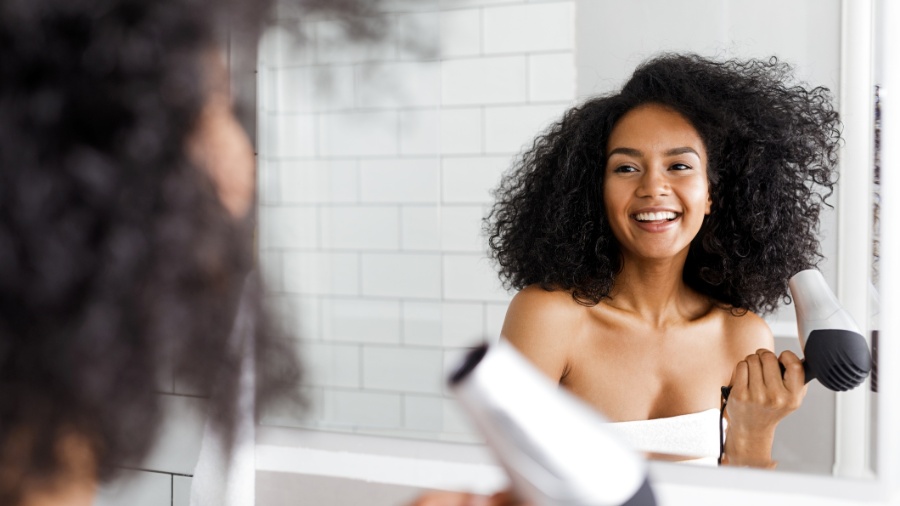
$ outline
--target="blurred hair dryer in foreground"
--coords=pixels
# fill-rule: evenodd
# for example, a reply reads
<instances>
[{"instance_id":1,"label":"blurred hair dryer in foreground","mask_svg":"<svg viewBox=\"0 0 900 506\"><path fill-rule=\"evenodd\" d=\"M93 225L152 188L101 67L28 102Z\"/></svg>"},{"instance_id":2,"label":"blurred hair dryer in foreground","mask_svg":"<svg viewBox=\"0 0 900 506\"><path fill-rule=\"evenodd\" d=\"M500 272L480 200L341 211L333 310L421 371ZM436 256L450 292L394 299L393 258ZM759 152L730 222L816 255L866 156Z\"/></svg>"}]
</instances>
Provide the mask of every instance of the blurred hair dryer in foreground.
<instances>
[{"instance_id":1,"label":"blurred hair dryer in foreground","mask_svg":"<svg viewBox=\"0 0 900 506\"><path fill-rule=\"evenodd\" d=\"M826 387L834 391L844 391L852 389L861 384L869 374L872 366L872 360L867 343L859 328L850 315L844 310L818 270L812 269L799 272L790 279L789 286L794 302L800 342L804 355L805 382L817 379Z\"/></svg>"},{"instance_id":2,"label":"blurred hair dryer in foreground","mask_svg":"<svg viewBox=\"0 0 900 506\"><path fill-rule=\"evenodd\" d=\"M612 434L599 413L556 385L539 371L510 344L503 339L491 348L485 345L471 351L462 365L450 378L451 388L509 475L515 492L524 500L535 506L561 505L566 506L652 506L656 504L647 476L645 461L634 451Z\"/></svg>"}]
</instances>

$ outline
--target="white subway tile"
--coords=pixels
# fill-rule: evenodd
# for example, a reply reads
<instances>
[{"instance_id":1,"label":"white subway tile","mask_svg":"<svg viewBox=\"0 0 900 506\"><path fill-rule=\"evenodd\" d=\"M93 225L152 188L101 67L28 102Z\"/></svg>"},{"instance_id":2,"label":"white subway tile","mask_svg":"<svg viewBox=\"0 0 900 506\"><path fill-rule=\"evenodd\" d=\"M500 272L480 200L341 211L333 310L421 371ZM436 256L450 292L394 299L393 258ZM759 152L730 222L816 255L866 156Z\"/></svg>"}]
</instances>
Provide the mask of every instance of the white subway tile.
<instances>
[{"instance_id":1,"label":"white subway tile","mask_svg":"<svg viewBox=\"0 0 900 506\"><path fill-rule=\"evenodd\" d=\"M419 250L434 251L440 250L441 245L440 210L439 206L404 206L401 210L401 249L413 251Z\"/></svg>"},{"instance_id":2,"label":"white subway tile","mask_svg":"<svg viewBox=\"0 0 900 506\"><path fill-rule=\"evenodd\" d=\"M365 108L392 108L434 106L440 104L440 62L393 62L391 63L375 63L358 66L356 70L357 90L357 106Z\"/></svg>"},{"instance_id":3,"label":"white subway tile","mask_svg":"<svg viewBox=\"0 0 900 506\"><path fill-rule=\"evenodd\" d=\"M404 301L402 317L403 327L403 343L429 346L442 346L442 313L441 302L426 302Z\"/></svg>"},{"instance_id":4,"label":"white subway tile","mask_svg":"<svg viewBox=\"0 0 900 506\"><path fill-rule=\"evenodd\" d=\"M277 80L278 100L278 111L291 113L300 112L313 112L348 109L353 108L355 104L354 67L349 65L324 65L320 66L306 66L281 69L274 75Z\"/></svg>"},{"instance_id":5,"label":"white subway tile","mask_svg":"<svg viewBox=\"0 0 900 506\"><path fill-rule=\"evenodd\" d=\"M401 394L356 391L325 390L325 397L324 422L333 427L356 428L398 428L402 426Z\"/></svg>"},{"instance_id":6,"label":"white subway tile","mask_svg":"<svg viewBox=\"0 0 900 506\"><path fill-rule=\"evenodd\" d=\"M331 113L324 113L320 115L319 144L320 154L325 157L342 156L380 156L397 154L399 149L399 120L397 111L370 111L368 112Z\"/></svg>"},{"instance_id":7,"label":"white subway tile","mask_svg":"<svg viewBox=\"0 0 900 506\"><path fill-rule=\"evenodd\" d=\"M454 399L444 399L444 429L445 433L449 433L471 435L477 440L481 440L481 436L474 426L470 418L462 409Z\"/></svg>"},{"instance_id":8,"label":"white subway tile","mask_svg":"<svg viewBox=\"0 0 900 506\"><path fill-rule=\"evenodd\" d=\"M281 256L280 251L274 250L268 251L259 251L259 267L263 283L263 288L266 293L279 292L283 290L283 278Z\"/></svg>"},{"instance_id":9,"label":"white subway tile","mask_svg":"<svg viewBox=\"0 0 900 506\"><path fill-rule=\"evenodd\" d=\"M435 155L441 152L441 113L434 109L426 109L422 110L400 111L400 153L406 155Z\"/></svg>"},{"instance_id":10,"label":"white subway tile","mask_svg":"<svg viewBox=\"0 0 900 506\"><path fill-rule=\"evenodd\" d=\"M449 109L445 108L440 111L440 153L445 154L468 154L481 153L483 149L483 113L481 108L455 108Z\"/></svg>"},{"instance_id":11,"label":"white subway tile","mask_svg":"<svg viewBox=\"0 0 900 506\"><path fill-rule=\"evenodd\" d=\"M484 327L484 313L482 304L474 303L460 303L444 302L442 306L442 344L447 347L467 347L477 345L484 341L483 331Z\"/></svg>"},{"instance_id":12,"label":"white subway tile","mask_svg":"<svg viewBox=\"0 0 900 506\"><path fill-rule=\"evenodd\" d=\"M364 346L363 351L363 384L365 388L402 392L429 393L438 394L442 392L443 379L442 350L416 349L397 347L384 347Z\"/></svg>"},{"instance_id":13,"label":"white subway tile","mask_svg":"<svg viewBox=\"0 0 900 506\"><path fill-rule=\"evenodd\" d=\"M404 159L361 160L360 167L361 201L368 203L436 203L439 199L440 194L439 185L439 177L440 167L438 158L414 158Z\"/></svg>"},{"instance_id":14,"label":"white subway tile","mask_svg":"<svg viewBox=\"0 0 900 506\"><path fill-rule=\"evenodd\" d=\"M485 135L486 151L490 153L517 153L526 148L531 147L535 137L541 133L552 123L559 120L570 105L566 104L495 107L486 109L485 114L486 131Z\"/></svg>"},{"instance_id":15,"label":"white subway tile","mask_svg":"<svg viewBox=\"0 0 900 506\"><path fill-rule=\"evenodd\" d=\"M302 341L297 341L298 354L302 359L305 370L304 384L314 386L339 387L355 388L360 386L360 351L358 346L341 344Z\"/></svg>"},{"instance_id":16,"label":"white subway tile","mask_svg":"<svg viewBox=\"0 0 900 506\"><path fill-rule=\"evenodd\" d=\"M404 396L404 427L413 430L435 432L442 432L444 429L444 399L440 397L409 394Z\"/></svg>"},{"instance_id":17,"label":"white subway tile","mask_svg":"<svg viewBox=\"0 0 900 506\"><path fill-rule=\"evenodd\" d=\"M523 102L527 99L526 88L526 63L525 56L477 58L444 61L442 67L442 104L449 105L499 104Z\"/></svg>"},{"instance_id":18,"label":"white subway tile","mask_svg":"<svg viewBox=\"0 0 900 506\"><path fill-rule=\"evenodd\" d=\"M368 253L362 255L362 294L368 296L406 297L417 298L439 298L441 294L441 259L439 254L394 254Z\"/></svg>"},{"instance_id":19,"label":"white subway tile","mask_svg":"<svg viewBox=\"0 0 900 506\"><path fill-rule=\"evenodd\" d=\"M270 161L257 157L257 183L258 187L259 203L263 205L275 205L280 203L281 183L279 172L279 167L277 162Z\"/></svg>"},{"instance_id":20,"label":"white subway tile","mask_svg":"<svg viewBox=\"0 0 900 506\"><path fill-rule=\"evenodd\" d=\"M276 101L278 96L278 89L277 91L279 69L266 65L266 63L261 61L259 65L257 77L257 88L258 94L256 107L260 117L277 109ZM264 138L261 134L258 138Z\"/></svg>"},{"instance_id":21,"label":"white subway tile","mask_svg":"<svg viewBox=\"0 0 900 506\"><path fill-rule=\"evenodd\" d=\"M432 302L410 302L406 301L403 309L404 343L421 346L450 347L470 346L483 340L484 318L483 305L478 303Z\"/></svg>"},{"instance_id":22,"label":"white subway tile","mask_svg":"<svg viewBox=\"0 0 900 506\"><path fill-rule=\"evenodd\" d=\"M447 57L474 56L481 54L482 39L481 9L458 10L444 11L440 13L440 51L442 56Z\"/></svg>"},{"instance_id":23,"label":"white subway tile","mask_svg":"<svg viewBox=\"0 0 900 506\"><path fill-rule=\"evenodd\" d=\"M473 203L490 204L495 200L490 192L499 185L502 173L509 168L512 162L511 158L507 156L481 156L477 157L444 158L442 162L442 199L444 203Z\"/></svg>"},{"instance_id":24,"label":"white subway tile","mask_svg":"<svg viewBox=\"0 0 900 506\"><path fill-rule=\"evenodd\" d=\"M396 14L396 30L398 45L398 58L402 60L433 60L439 57L440 41L440 14L437 10L435 5L429 6L421 0L407 2L417 6L419 10L424 10L424 12L408 12ZM404 10L410 11L414 10L408 7Z\"/></svg>"},{"instance_id":25,"label":"white subway tile","mask_svg":"<svg viewBox=\"0 0 900 506\"><path fill-rule=\"evenodd\" d=\"M498 276L489 262L482 254L446 254L443 260L443 299L450 300L507 301L512 297L501 286Z\"/></svg>"},{"instance_id":26,"label":"white subway tile","mask_svg":"<svg viewBox=\"0 0 900 506\"><path fill-rule=\"evenodd\" d=\"M325 160L303 161L287 160L277 162L281 181L281 200L285 203L352 203L358 200L359 187L357 162L353 160Z\"/></svg>"},{"instance_id":27,"label":"white subway tile","mask_svg":"<svg viewBox=\"0 0 900 506\"><path fill-rule=\"evenodd\" d=\"M451 9L467 7L478 7L499 4L508 4L512 2L522 3L524 0L439 0L439 5L444 9Z\"/></svg>"},{"instance_id":28,"label":"white subway tile","mask_svg":"<svg viewBox=\"0 0 900 506\"><path fill-rule=\"evenodd\" d=\"M315 116L310 114L302 114L280 115L268 114L262 120L269 123L261 125L266 133L265 138L269 140L268 144L263 143L265 152L269 158L300 157L310 157L316 155L316 125Z\"/></svg>"},{"instance_id":29,"label":"white subway tile","mask_svg":"<svg viewBox=\"0 0 900 506\"><path fill-rule=\"evenodd\" d=\"M263 249L274 248L315 248L318 244L318 211L312 207L266 207L259 207L260 244Z\"/></svg>"},{"instance_id":30,"label":"white subway tile","mask_svg":"<svg viewBox=\"0 0 900 506\"><path fill-rule=\"evenodd\" d=\"M529 55L529 100L533 102L544 101L570 101L575 99L576 93L576 78L575 59L573 53L564 53L560 54Z\"/></svg>"},{"instance_id":31,"label":"white subway tile","mask_svg":"<svg viewBox=\"0 0 900 506\"><path fill-rule=\"evenodd\" d=\"M525 5L501 6L484 9L484 50L486 54L574 49L575 31L574 2L562 2Z\"/></svg>"},{"instance_id":32,"label":"white subway tile","mask_svg":"<svg viewBox=\"0 0 900 506\"><path fill-rule=\"evenodd\" d=\"M441 210L441 241L442 251L466 252L483 252L487 247L481 231L482 219L486 211L482 206L444 206Z\"/></svg>"},{"instance_id":33,"label":"white subway tile","mask_svg":"<svg viewBox=\"0 0 900 506\"><path fill-rule=\"evenodd\" d=\"M400 302L391 300L326 299L322 301L323 307L323 332L325 340L359 343L400 343L401 313Z\"/></svg>"},{"instance_id":34,"label":"white subway tile","mask_svg":"<svg viewBox=\"0 0 900 506\"><path fill-rule=\"evenodd\" d=\"M348 37L347 27L340 22L328 20L315 22L315 59L317 63L353 63L369 61L391 60L397 57L396 46L388 30L386 36L377 40L363 40L355 41ZM376 22L390 24L390 18Z\"/></svg>"},{"instance_id":35,"label":"white subway tile","mask_svg":"<svg viewBox=\"0 0 900 506\"><path fill-rule=\"evenodd\" d=\"M283 256L284 288L286 292L304 294L344 295L359 295L359 255L354 253L285 252Z\"/></svg>"},{"instance_id":36,"label":"white subway tile","mask_svg":"<svg viewBox=\"0 0 900 506\"><path fill-rule=\"evenodd\" d=\"M398 208L391 206L337 206L321 208L322 246L329 249L395 250L399 249L400 219Z\"/></svg>"},{"instance_id":37,"label":"white subway tile","mask_svg":"<svg viewBox=\"0 0 900 506\"><path fill-rule=\"evenodd\" d=\"M496 343L500 336L508 307L508 303L487 303L485 310L486 317L485 320L485 332L489 342Z\"/></svg>"}]
</instances>

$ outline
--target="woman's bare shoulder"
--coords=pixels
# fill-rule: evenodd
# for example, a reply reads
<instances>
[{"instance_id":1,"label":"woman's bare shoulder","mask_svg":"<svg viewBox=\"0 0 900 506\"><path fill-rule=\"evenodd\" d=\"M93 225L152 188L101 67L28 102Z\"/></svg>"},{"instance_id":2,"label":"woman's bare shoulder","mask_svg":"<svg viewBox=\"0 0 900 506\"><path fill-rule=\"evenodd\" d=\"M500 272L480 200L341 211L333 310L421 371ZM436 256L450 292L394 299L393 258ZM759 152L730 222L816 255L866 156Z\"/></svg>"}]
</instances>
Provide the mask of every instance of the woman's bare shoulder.
<instances>
[{"instance_id":1,"label":"woman's bare shoulder","mask_svg":"<svg viewBox=\"0 0 900 506\"><path fill-rule=\"evenodd\" d=\"M563 290L547 290L533 284L514 296L509 306L501 335L549 375L555 379L561 378L565 372L573 343L581 333L588 314L587 308L574 300L570 292Z\"/></svg>"},{"instance_id":2,"label":"woman's bare shoulder","mask_svg":"<svg viewBox=\"0 0 900 506\"><path fill-rule=\"evenodd\" d=\"M760 349L774 350L774 338L770 328L763 318L750 311L738 313L727 310L723 310L724 327L730 349L737 358L742 359Z\"/></svg>"}]
</instances>

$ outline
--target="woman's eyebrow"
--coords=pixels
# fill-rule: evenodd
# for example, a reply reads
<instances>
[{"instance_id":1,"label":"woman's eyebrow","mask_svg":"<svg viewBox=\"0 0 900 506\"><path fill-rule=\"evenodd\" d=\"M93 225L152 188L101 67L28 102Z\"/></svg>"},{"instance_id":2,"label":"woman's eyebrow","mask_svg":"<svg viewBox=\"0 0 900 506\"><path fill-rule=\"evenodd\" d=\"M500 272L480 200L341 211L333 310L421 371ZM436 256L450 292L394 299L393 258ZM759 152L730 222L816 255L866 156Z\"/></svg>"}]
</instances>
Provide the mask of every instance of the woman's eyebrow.
<instances>
[{"instance_id":1,"label":"woman's eyebrow","mask_svg":"<svg viewBox=\"0 0 900 506\"><path fill-rule=\"evenodd\" d=\"M690 147L684 146L686 147L681 147L675 148L668 150L664 153L666 156L670 156L690 153L695 155L698 157L700 156L698 152L694 149Z\"/></svg>"},{"instance_id":2,"label":"woman's eyebrow","mask_svg":"<svg viewBox=\"0 0 900 506\"><path fill-rule=\"evenodd\" d=\"M607 158L611 157L612 155L619 154L636 157L640 157L644 154L641 151L633 148L623 147L618 147L608 152Z\"/></svg>"},{"instance_id":3,"label":"woman's eyebrow","mask_svg":"<svg viewBox=\"0 0 900 506\"><path fill-rule=\"evenodd\" d=\"M638 157L643 156L643 152L635 148L623 147L617 147L608 153L607 158L608 158L615 154L621 154L629 156ZM693 154L699 157L699 153L693 148L686 146L669 149L663 153L666 156L671 156L683 154Z\"/></svg>"}]
</instances>

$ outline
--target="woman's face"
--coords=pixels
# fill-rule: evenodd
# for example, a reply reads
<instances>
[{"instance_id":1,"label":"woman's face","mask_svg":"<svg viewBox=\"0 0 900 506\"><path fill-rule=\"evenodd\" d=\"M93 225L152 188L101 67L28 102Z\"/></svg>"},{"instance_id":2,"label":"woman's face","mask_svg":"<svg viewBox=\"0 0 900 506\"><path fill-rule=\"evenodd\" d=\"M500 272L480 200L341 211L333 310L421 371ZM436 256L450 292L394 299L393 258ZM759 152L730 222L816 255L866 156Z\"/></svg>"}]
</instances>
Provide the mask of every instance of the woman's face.
<instances>
[{"instance_id":1,"label":"woman's face","mask_svg":"<svg viewBox=\"0 0 900 506\"><path fill-rule=\"evenodd\" d=\"M208 63L210 84L210 90L195 131L188 144L188 151L194 162L208 172L216 185L220 199L225 208L237 219L248 214L253 201L255 169L254 153L250 140L234 114L229 89L229 78L223 59L218 53L210 54Z\"/></svg>"},{"instance_id":2,"label":"woman's face","mask_svg":"<svg viewBox=\"0 0 900 506\"><path fill-rule=\"evenodd\" d=\"M697 234L711 206L707 169L707 156L704 143L698 133L685 117L671 109L657 104L644 104L629 111L614 126L606 147L606 168L604 174L603 198L610 226L625 255L641 259L661 259L686 254L690 243Z\"/></svg>"}]
</instances>

